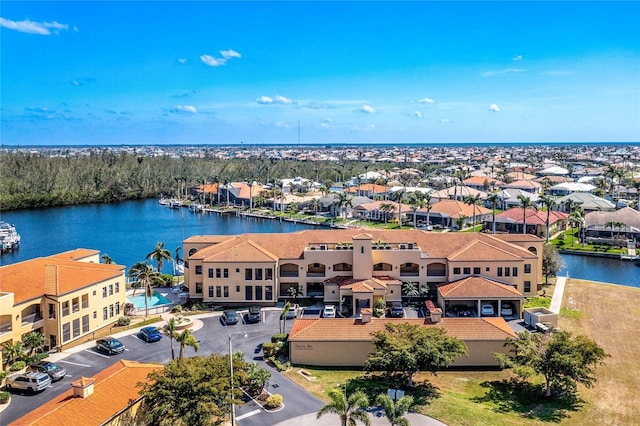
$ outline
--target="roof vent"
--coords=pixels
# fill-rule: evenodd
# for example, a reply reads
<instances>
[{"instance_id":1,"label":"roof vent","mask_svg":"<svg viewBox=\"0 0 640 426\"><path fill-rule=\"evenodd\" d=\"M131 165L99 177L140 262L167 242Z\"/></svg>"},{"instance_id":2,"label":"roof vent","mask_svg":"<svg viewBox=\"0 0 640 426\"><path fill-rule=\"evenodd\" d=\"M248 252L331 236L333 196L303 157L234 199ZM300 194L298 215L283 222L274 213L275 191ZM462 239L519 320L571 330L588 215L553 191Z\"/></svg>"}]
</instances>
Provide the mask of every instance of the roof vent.
<instances>
[{"instance_id":1,"label":"roof vent","mask_svg":"<svg viewBox=\"0 0 640 426\"><path fill-rule=\"evenodd\" d=\"M362 323L367 323L371 322L372 314L372 309L368 308L362 308L361 311Z\"/></svg>"},{"instance_id":2,"label":"roof vent","mask_svg":"<svg viewBox=\"0 0 640 426\"><path fill-rule=\"evenodd\" d=\"M94 391L94 384L96 380L95 378L91 378L81 377L80 379L71 383L73 389L73 393L75 397L86 398L91 395Z\"/></svg>"}]
</instances>

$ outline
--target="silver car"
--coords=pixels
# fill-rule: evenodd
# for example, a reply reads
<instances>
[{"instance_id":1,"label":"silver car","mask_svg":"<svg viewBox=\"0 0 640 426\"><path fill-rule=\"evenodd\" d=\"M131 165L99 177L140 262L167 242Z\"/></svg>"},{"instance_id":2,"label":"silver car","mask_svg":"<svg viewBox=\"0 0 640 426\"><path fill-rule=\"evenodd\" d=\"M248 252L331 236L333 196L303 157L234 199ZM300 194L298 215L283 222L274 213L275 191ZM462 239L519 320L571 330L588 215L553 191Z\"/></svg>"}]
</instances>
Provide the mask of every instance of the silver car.
<instances>
[{"instance_id":1,"label":"silver car","mask_svg":"<svg viewBox=\"0 0 640 426\"><path fill-rule=\"evenodd\" d=\"M47 361L40 361L29 365L26 370L28 372L39 372L47 374L54 382L60 380L65 377L67 373L65 368L55 363Z\"/></svg>"},{"instance_id":2,"label":"silver car","mask_svg":"<svg viewBox=\"0 0 640 426\"><path fill-rule=\"evenodd\" d=\"M37 372L26 372L9 377L6 382L6 386L7 390L21 390L26 391L29 393L33 393L41 391L51 385L52 381L48 374Z\"/></svg>"}]
</instances>

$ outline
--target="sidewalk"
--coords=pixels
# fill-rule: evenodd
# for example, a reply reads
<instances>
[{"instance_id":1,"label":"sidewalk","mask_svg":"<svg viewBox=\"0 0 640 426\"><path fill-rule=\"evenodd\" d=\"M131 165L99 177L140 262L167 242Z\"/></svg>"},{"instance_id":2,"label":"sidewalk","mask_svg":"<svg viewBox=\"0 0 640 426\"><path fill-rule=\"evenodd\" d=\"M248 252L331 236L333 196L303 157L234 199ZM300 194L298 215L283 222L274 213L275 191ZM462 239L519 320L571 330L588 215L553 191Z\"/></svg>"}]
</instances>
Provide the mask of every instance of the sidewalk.
<instances>
[{"instance_id":1,"label":"sidewalk","mask_svg":"<svg viewBox=\"0 0 640 426\"><path fill-rule=\"evenodd\" d=\"M549 310L559 315L560 311L563 297L566 281L568 277L564 277L556 276L556 283Z\"/></svg>"}]
</instances>

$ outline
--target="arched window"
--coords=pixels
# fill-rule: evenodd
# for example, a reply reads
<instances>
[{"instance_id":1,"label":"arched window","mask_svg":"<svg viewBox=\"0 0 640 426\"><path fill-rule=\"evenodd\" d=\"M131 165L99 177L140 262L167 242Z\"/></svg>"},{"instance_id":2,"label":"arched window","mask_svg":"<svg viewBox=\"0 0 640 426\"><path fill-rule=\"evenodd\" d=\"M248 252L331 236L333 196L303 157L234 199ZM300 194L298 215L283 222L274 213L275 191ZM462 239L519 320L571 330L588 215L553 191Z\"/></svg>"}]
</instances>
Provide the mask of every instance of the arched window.
<instances>
[{"instance_id":1,"label":"arched window","mask_svg":"<svg viewBox=\"0 0 640 426\"><path fill-rule=\"evenodd\" d=\"M532 246L533 247L529 247L528 250L532 253L536 255L538 254L537 251L537 249L536 248Z\"/></svg>"},{"instance_id":2,"label":"arched window","mask_svg":"<svg viewBox=\"0 0 640 426\"><path fill-rule=\"evenodd\" d=\"M392 271L392 265L388 263L381 262L374 265L373 268L374 271Z\"/></svg>"},{"instance_id":3,"label":"arched window","mask_svg":"<svg viewBox=\"0 0 640 426\"><path fill-rule=\"evenodd\" d=\"M351 272L353 269L351 264L345 263L337 263L332 266L333 271L336 272Z\"/></svg>"},{"instance_id":4,"label":"arched window","mask_svg":"<svg viewBox=\"0 0 640 426\"><path fill-rule=\"evenodd\" d=\"M197 249L195 248L193 248L189 250L188 255L189 256L191 256L197 252Z\"/></svg>"}]
</instances>

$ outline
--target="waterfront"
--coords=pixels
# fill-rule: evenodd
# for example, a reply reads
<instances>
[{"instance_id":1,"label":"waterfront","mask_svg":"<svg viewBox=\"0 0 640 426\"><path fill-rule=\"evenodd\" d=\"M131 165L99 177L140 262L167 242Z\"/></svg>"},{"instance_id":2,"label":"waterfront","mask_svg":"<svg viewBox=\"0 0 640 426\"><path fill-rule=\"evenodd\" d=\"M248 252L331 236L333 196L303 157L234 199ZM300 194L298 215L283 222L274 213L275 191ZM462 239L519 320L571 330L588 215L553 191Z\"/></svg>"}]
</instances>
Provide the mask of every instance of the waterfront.
<instances>
[{"instance_id":1,"label":"waterfront","mask_svg":"<svg viewBox=\"0 0 640 426\"><path fill-rule=\"evenodd\" d=\"M103 254L108 254L115 262L129 267L135 263L144 260L145 255L154 249L156 242L162 241L173 256L184 239L194 235L290 232L309 228L311 226L283 221L253 218L241 218L213 213L195 214L183 209L171 209L159 205L157 200L130 201L113 204L96 204L3 212L0 219L15 225L22 238L21 247L16 251L0 256L0 263L4 265L77 248L97 249ZM577 278L640 287L640 267L633 262L607 258L561 255L566 265L558 274ZM172 272L170 263L163 268L163 272Z\"/></svg>"}]
</instances>

